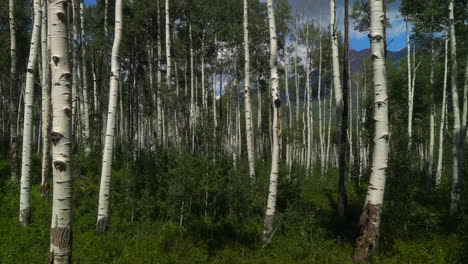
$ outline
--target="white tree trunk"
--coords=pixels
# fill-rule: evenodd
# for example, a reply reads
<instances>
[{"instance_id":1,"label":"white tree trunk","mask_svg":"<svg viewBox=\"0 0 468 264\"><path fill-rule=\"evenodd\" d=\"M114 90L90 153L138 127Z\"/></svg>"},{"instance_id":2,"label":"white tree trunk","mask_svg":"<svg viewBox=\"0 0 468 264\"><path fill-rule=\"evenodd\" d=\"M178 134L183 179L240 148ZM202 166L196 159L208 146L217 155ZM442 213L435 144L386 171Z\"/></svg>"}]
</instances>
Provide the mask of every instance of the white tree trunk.
<instances>
[{"instance_id":1,"label":"white tree trunk","mask_svg":"<svg viewBox=\"0 0 468 264\"><path fill-rule=\"evenodd\" d=\"M71 144L72 140L71 125L71 92L70 88L71 80L71 75L69 62L68 37L68 30L66 20L66 13L67 3L59 0L48 1L48 18L50 27L51 55L52 110L52 133L51 131L53 170L53 198L50 237L51 238L50 263L59 264L67 264L71 263L72 239L72 186L71 161Z\"/></svg>"},{"instance_id":2,"label":"white tree trunk","mask_svg":"<svg viewBox=\"0 0 468 264\"><path fill-rule=\"evenodd\" d=\"M157 141L159 145L163 145L163 133L162 100L162 95L161 91L162 77L161 65L162 55L161 41L160 12L160 7L159 0L156 1L157 7L157 18L158 22L157 25L157 80L156 96L157 118L157 135L158 139ZM176 72L177 75L177 69Z\"/></svg>"},{"instance_id":3,"label":"white tree trunk","mask_svg":"<svg viewBox=\"0 0 468 264\"><path fill-rule=\"evenodd\" d=\"M388 144L389 131L388 124L388 106L387 87L385 57L384 35L384 16L382 0L371 0L370 4L371 12L371 31L369 35L371 43L374 87L374 114L375 126L374 145L371 176L363 211L360 220L360 235L357 240L354 258L359 261L367 258L372 251L377 248L381 218L381 213L383 201L387 168L388 166L388 153L389 149Z\"/></svg>"},{"instance_id":4,"label":"white tree trunk","mask_svg":"<svg viewBox=\"0 0 468 264\"><path fill-rule=\"evenodd\" d=\"M430 96L431 100L430 105L430 125L429 130L430 134L429 145L428 156L427 161L428 163L426 175L427 186L428 190L432 184L434 154L435 136L435 114L434 91L434 73L435 53L433 45L433 39L431 42L431 61L430 78L429 82L430 90Z\"/></svg>"},{"instance_id":5,"label":"white tree trunk","mask_svg":"<svg viewBox=\"0 0 468 264\"><path fill-rule=\"evenodd\" d=\"M449 211L450 215L454 215L458 209L458 203L460 198L461 186L460 177L461 179L461 173L460 166L461 162L460 157L463 150L462 149L461 126L459 100L457 86L457 72L458 68L457 63L456 42L456 38L454 20L454 0L450 0L449 7L450 35L451 52L450 50L451 67L450 78L453 109L453 117L454 121L453 134L452 159L452 180L451 184L450 207Z\"/></svg>"},{"instance_id":6,"label":"white tree trunk","mask_svg":"<svg viewBox=\"0 0 468 264\"><path fill-rule=\"evenodd\" d=\"M108 112L107 121L105 141L103 154L101 179L99 197L99 203L97 223L97 229L101 232L108 231L109 225L109 209L110 187L113 152L113 146L115 131L115 122L117 107L118 85L120 74L120 60L119 51L122 34L122 0L116 0L115 11L115 17L114 40L112 51L112 58L110 82L110 88Z\"/></svg>"},{"instance_id":7,"label":"white tree trunk","mask_svg":"<svg viewBox=\"0 0 468 264\"><path fill-rule=\"evenodd\" d=\"M72 23L73 27L72 34L72 67L72 133L82 124L76 123L79 119L77 118L78 112L77 110L80 102L78 87L80 76L79 76L78 39L78 16L79 10L78 12L79 7L78 0L72 0ZM78 136L81 132L80 129L78 134Z\"/></svg>"},{"instance_id":8,"label":"white tree trunk","mask_svg":"<svg viewBox=\"0 0 468 264\"><path fill-rule=\"evenodd\" d=\"M49 48L50 43L48 40L48 30L47 7L47 1L43 0L42 3L42 20L41 35L42 43L41 47L42 69L42 80L41 84L42 88L42 133L43 137L42 154L41 186L42 197L47 198L49 193L50 155L50 136L51 124L50 91L50 67Z\"/></svg>"},{"instance_id":9,"label":"white tree trunk","mask_svg":"<svg viewBox=\"0 0 468 264\"><path fill-rule=\"evenodd\" d=\"M165 38L166 58L166 81L167 91L171 91L171 52L170 27L170 23L169 4L169 0L165 0Z\"/></svg>"},{"instance_id":10,"label":"white tree trunk","mask_svg":"<svg viewBox=\"0 0 468 264\"><path fill-rule=\"evenodd\" d=\"M89 144L90 144L89 139L90 134L89 111L88 83L87 78L87 72L86 61L87 57L86 50L85 23L84 8L85 10L84 1L80 1L80 13L81 31L81 35L82 67L82 86L83 96L82 100L83 104L83 117L84 123L83 132L85 148L85 153L89 153L90 149Z\"/></svg>"},{"instance_id":11,"label":"white tree trunk","mask_svg":"<svg viewBox=\"0 0 468 264\"><path fill-rule=\"evenodd\" d=\"M268 18L270 41L270 69L271 89L271 93L273 108L273 133L272 156L272 163L270 175L269 193L268 195L267 208L264 221L263 241L267 243L270 238L270 235L273 230L273 224L276 206L277 190L277 186L279 173L280 157L280 142L281 130L280 107L281 104L280 97L278 90L279 81L277 65L277 40L275 20L273 2L273 0L267 0Z\"/></svg>"},{"instance_id":12,"label":"white tree trunk","mask_svg":"<svg viewBox=\"0 0 468 264\"><path fill-rule=\"evenodd\" d=\"M412 85L412 81L411 70L412 72L411 63L411 49L410 36L408 24L408 18L407 16L405 20L406 30L407 52L407 67L408 89L408 136L409 146L411 146L412 136L412 127L413 105L413 100L412 91L413 93Z\"/></svg>"},{"instance_id":13,"label":"white tree trunk","mask_svg":"<svg viewBox=\"0 0 468 264\"><path fill-rule=\"evenodd\" d=\"M19 220L21 225L28 225L30 222L30 193L31 185L30 181L31 173L31 159L33 132L33 107L35 79L34 73L36 69L37 53L38 52L41 28L41 20L42 12L40 0L34 0L34 22L30 46L30 50L26 74L26 83L24 101L24 116L23 139L22 158L21 177L20 200L20 213Z\"/></svg>"},{"instance_id":14,"label":"white tree trunk","mask_svg":"<svg viewBox=\"0 0 468 264\"><path fill-rule=\"evenodd\" d=\"M10 117L10 146L11 168L11 178L14 182L18 182L18 169L17 152L18 144L17 129L18 129L16 120L17 118L17 109L16 100L18 91L17 90L18 87L17 82L17 66L16 43L16 25L14 13L14 0L9 0L9 16L10 38L10 55L11 59L10 76L10 85L9 89L10 99L9 105Z\"/></svg>"},{"instance_id":15,"label":"white tree trunk","mask_svg":"<svg viewBox=\"0 0 468 264\"><path fill-rule=\"evenodd\" d=\"M312 96L311 98L310 75L310 65L311 61L309 48L309 25L306 25L306 60L305 64L306 84L305 82L306 88L306 114L307 120L306 118L307 136L307 149L306 162L307 176L311 171L312 139L311 112L311 102Z\"/></svg>"},{"instance_id":16,"label":"white tree trunk","mask_svg":"<svg viewBox=\"0 0 468 264\"><path fill-rule=\"evenodd\" d=\"M450 37L446 36L445 43L445 49L444 70L443 93L442 103L441 116L439 132L439 141L438 158L436 174L435 179L435 187L437 190L440 186L442 174L443 166L443 162L444 140L445 119L446 107L446 97L448 70L448 50L449 38Z\"/></svg>"},{"instance_id":17,"label":"white tree trunk","mask_svg":"<svg viewBox=\"0 0 468 264\"><path fill-rule=\"evenodd\" d=\"M244 75L244 93L245 115L245 119L246 139L248 156L249 168L249 174L251 179L255 179L255 152L254 143L253 128L252 111L251 100L250 77L250 62L249 41L248 18L248 0L243 0L243 18L244 40Z\"/></svg>"}]
</instances>

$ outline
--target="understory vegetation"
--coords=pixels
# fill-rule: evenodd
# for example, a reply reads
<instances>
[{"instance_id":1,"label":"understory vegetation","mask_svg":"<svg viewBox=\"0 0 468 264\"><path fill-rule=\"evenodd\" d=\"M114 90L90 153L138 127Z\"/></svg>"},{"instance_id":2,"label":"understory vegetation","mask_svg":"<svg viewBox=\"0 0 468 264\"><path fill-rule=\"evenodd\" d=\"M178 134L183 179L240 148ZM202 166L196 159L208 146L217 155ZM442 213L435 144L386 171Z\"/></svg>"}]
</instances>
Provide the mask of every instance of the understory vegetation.
<instances>
[{"instance_id":1,"label":"understory vegetation","mask_svg":"<svg viewBox=\"0 0 468 264\"><path fill-rule=\"evenodd\" d=\"M73 263L224 263L352 263L352 254L357 232L358 219L366 192L369 172L365 172L361 187L357 183L355 174L351 173L348 180L349 206L346 219L338 219L336 212L338 171L332 167L322 178L317 170L308 174L302 169L282 167L278 195L278 213L271 242L265 248L260 241L269 170L269 161L259 162L256 182L249 181L247 160L239 160L235 166L228 157L206 155L192 156L175 151L140 154L134 161L128 153L118 152L113 170L111 228L109 232L99 233L95 230L100 168L99 153L86 157L80 153L73 158L74 195L73 200ZM428 192L423 187L425 183L424 173L411 167L412 155L402 156L400 151L390 157L389 183L386 194L379 251L368 263L466 263L468 259L467 215L461 214L455 219L448 218L449 175L443 175L441 190ZM27 229L18 225L17 207L19 200L19 187L9 180L9 162L4 159L0 162L0 263L45 263L48 258L51 199L41 200L40 181L40 157L36 154L33 159L31 203L32 201L32 223ZM468 208L466 196L462 200L461 208Z\"/></svg>"}]
</instances>

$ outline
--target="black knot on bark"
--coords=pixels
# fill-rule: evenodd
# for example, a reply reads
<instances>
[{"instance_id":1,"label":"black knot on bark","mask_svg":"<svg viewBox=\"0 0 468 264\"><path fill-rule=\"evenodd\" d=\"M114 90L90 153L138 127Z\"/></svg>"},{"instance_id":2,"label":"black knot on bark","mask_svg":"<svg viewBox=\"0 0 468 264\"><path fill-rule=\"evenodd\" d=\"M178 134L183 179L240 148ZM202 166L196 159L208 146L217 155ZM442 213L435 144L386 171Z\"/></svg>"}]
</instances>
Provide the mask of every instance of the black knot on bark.
<instances>
[{"instance_id":1,"label":"black knot on bark","mask_svg":"<svg viewBox=\"0 0 468 264\"><path fill-rule=\"evenodd\" d=\"M63 135L57 132L53 131L52 133L51 131L51 140L54 145L55 145L59 142L62 137L63 139Z\"/></svg>"},{"instance_id":2,"label":"black knot on bark","mask_svg":"<svg viewBox=\"0 0 468 264\"><path fill-rule=\"evenodd\" d=\"M54 168L62 172L65 171L67 166L65 165L67 164L61 161L54 161Z\"/></svg>"},{"instance_id":3,"label":"black knot on bark","mask_svg":"<svg viewBox=\"0 0 468 264\"><path fill-rule=\"evenodd\" d=\"M281 100L279 98L274 100L274 104L276 108L280 108L281 104Z\"/></svg>"},{"instance_id":4,"label":"black knot on bark","mask_svg":"<svg viewBox=\"0 0 468 264\"><path fill-rule=\"evenodd\" d=\"M379 58L377 55L373 54L372 55L371 57L373 60Z\"/></svg>"},{"instance_id":5,"label":"black knot on bark","mask_svg":"<svg viewBox=\"0 0 468 264\"><path fill-rule=\"evenodd\" d=\"M55 64L56 67L57 65L58 64L60 59L59 58L58 56L52 56L52 59Z\"/></svg>"},{"instance_id":6,"label":"black knot on bark","mask_svg":"<svg viewBox=\"0 0 468 264\"><path fill-rule=\"evenodd\" d=\"M64 113L68 116L66 117L71 117L71 113L72 114L70 109L69 108L65 108L64 111Z\"/></svg>"},{"instance_id":7,"label":"black knot on bark","mask_svg":"<svg viewBox=\"0 0 468 264\"><path fill-rule=\"evenodd\" d=\"M383 40L383 37L380 35L376 35L371 38L374 40L379 41Z\"/></svg>"}]
</instances>

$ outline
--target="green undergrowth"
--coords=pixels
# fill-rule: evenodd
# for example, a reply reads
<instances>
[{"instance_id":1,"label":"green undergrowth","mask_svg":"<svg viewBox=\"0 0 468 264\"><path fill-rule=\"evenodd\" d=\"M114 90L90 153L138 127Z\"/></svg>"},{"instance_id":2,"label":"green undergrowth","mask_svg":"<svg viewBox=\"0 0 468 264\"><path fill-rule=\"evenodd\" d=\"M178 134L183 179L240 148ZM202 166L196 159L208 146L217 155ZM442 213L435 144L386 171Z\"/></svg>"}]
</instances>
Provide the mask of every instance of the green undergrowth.
<instances>
[{"instance_id":1,"label":"green undergrowth","mask_svg":"<svg viewBox=\"0 0 468 264\"><path fill-rule=\"evenodd\" d=\"M192 156L175 152L168 152L155 155L142 155L134 162L121 153L117 155L112 177L111 198L111 231L99 234L95 229L99 186L100 167L99 158L74 155L73 263L211 263L215 264L260 263L352 263L353 248L357 233L357 224L366 190L369 172L364 173L361 186L357 185L356 175L352 172L348 181L349 205L346 220L336 217L336 200L337 170L332 168L323 176L316 170L309 173L301 169L281 167L275 227L270 245L263 246L260 241L268 185L269 161L258 163L255 183L249 181L247 161L241 160L234 166L230 159L218 156L214 164L212 156ZM426 192L417 171L405 168L405 163L390 169L384 208L380 249L368 263L394 264L399 263L468 263L468 244L466 223L463 214L454 219L447 218L448 182L445 175L441 192ZM51 213L51 199L43 201L40 197L40 159L35 155L33 165L31 202L32 206L32 225L21 228L18 223L19 186L9 180L9 162L0 160L0 263L46 263L49 255L49 228Z\"/></svg>"}]
</instances>

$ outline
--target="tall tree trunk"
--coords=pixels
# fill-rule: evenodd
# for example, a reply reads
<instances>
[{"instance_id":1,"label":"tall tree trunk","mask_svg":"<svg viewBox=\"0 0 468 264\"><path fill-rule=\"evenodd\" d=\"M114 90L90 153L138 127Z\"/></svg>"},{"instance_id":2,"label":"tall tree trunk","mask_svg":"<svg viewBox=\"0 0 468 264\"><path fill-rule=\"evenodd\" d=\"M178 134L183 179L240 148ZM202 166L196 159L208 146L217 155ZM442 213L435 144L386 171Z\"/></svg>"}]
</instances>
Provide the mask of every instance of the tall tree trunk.
<instances>
[{"instance_id":1,"label":"tall tree trunk","mask_svg":"<svg viewBox=\"0 0 468 264\"><path fill-rule=\"evenodd\" d=\"M189 134L191 139L190 144L191 150L193 154L195 150L195 128L196 124L195 109L196 99L194 83L194 61L192 31L191 23L189 21L189 33L188 31L189 37L189 42L190 64L190 111L189 124L190 132Z\"/></svg>"},{"instance_id":2,"label":"tall tree trunk","mask_svg":"<svg viewBox=\"0 0 468 264\"><path fill-rule=\"evenodd\" d=\"M344 112L346 108L345 103L346 97L343 92L340 79L339 55L338 50L338 38L335 23L336 8L335 4L335 0L330 0L330 27L332 51L333 79L333 84L335 95L335 102L337 126L337 138L339 153L339 174L338 207L338 212L339 216L343 216L347 201L346 187L345 182L345 167L346 157L345 153L346 147L346 123L343 119ZM343 81L347 83L347 80Z\"/></svg>"},{"instance_id":3,"label":"tall tree trunk","mask_svg":"<svg viewBox=\"0 0 468 264\"><path fill-rule=\"evenodd\" d=\"M82 66L82 88L83 96L82 100L83 104L82 103L83 109L83 119L84 123L83 132L85 148L85 153L89 153L90 149L89 144L90 144L89 139L90 135L89 110L88 84L87 77L87 72L86 61L87 57L86 50L86 43L85 26L84 5L84 1L80 1L80 11L81 33L81 42L82 62L81 60Z\"/></svg>"},{"instance_id":4,"label":"tall tree trunk","mask_svg":"<svg viewBox=\"0 0 468 264\"><path fill-rule=\"evenodd\" d=\"M443 93L442 103L441 116L439 132L439 141L438 158L436 174L435 179L435 189L439 189L441 181L443 166L443 161L444 139L445 120L446 104L446 97L448 70L448 50L449 38L447 33L445 41L445 47L444 70Z\"/></svg>"},{"instance_id":5,"label":"tall tree trunk","mask_svg":"<svg viewBox=\"0 0 468 264\"><path fill-rule=\"evenodd\" d=\"M452 159L452 180L451 184L450 207L449 211L450 215L454 215L458 209L458 203L460 198L461 186L461 170L460 166L461 162L462 146L463 144L461 136L461 126L459 100L457 86L457 75L458 67L457 63L456 40L454 17L454 0L450 0L449 7L450 35L451 52L450 50L451 67L450 78L453 109L453 117L454 121L453 134Z\"/></svg>"},{"instance_id":6,"label":"tall tree trunk","mask_svg":"<svg viewBox=\"0 0 468 264\"><path fill-rule=\"evenodd\" d=\"M50 237L51 248L50 263L59 264L71 264L72 248L72 185L71 162L72 137L71 128L71 91L70 87L71 81L71 75L69 62L68 37L68 29L66 21L66 10L69 3L58 0L48 1L48 18L50 27L51 55L52 110L52 133L51 131L53 170L53 198Z\"/></svg>"},{"instance_id":7,"label":"tall tree trunk","mask_svg":"<svg viewBox=\"0 0 468 264\"><path fill-rule=\"evenodd\" d=\"M270 72L272 105L273 107L273 133L272 156L272 163L270 175L269 193L268 196L267 207L264 222L263 240L266 244L271 237L271 233L273 230L273 224L276 206L277 190L277 185L279 173L280 155L280 143L281 129L280 108L281 104L280 97L278 90L279 81L277 65L277 40L275 20L273 2L273 0L267 0L268 18L270 41Z\"/></svg>"},{"instance_id":8,"label":"tall tree trunk","mask_svg":"<svg viewBox=\"0 0 468 264\"><path fill-rule=\"evenodd\" d=\"M105 39L107 43L108 37L108 0L105 0L104 13L104 27Z\"/></svg>"},{"instance_id":9,"label":"tall tree trunk","mask_svg":"<svg viewBox=\"0 0 468 264\"><path fill-rule=\"evenodd\" d=\"M117 108L118 85L120 74L120 60L119 51L122 34L122 0L116 0L115 11L115 17L114 40L112 51L112 58L110 84L110 89L108 111L107 121L105 142L103 154L101 179L99 197L99 203L97 223L97 230L101 232L109 231L109 209L110 187L113 152L113 144L115 132L115 120Z\"/></svg>"},{"instance_id":10,"label":"tall tree trunk","mask_svg":"<svg viewBox=\"0 0 468 264\"><path fill-rule=\"evenodd\" d=\"M72 68L72 133L78 132L74 130L80 126L77 119L78 112L77 110L80 102L78 88L79 81L79 77L78 39L78 19L79 7L78 0L72 0L72 26L73 24L72 35ZM80 130L77 134L79 135L81 132Z\"/></svg>"},{"instance_id":11,"label":"tall tree trunk","mask_svg":"<svg viewBox=\"0 0 468 264\"><path fill-rule=\"evenodd\" d=\"M411 70L412 72L411 63L411 49L410 36L408 24L408 17L406 17L405 20L406 30L407 52L407 67L408 89L408 140L409 144L407 145L411 146L412 136L412 126L413 106L413 100L412 91L413 93L412 85L412 81Z\"/></svg>"},{"instance_id":12,"label":"tall tree trunk","mask_svg":"<svg viewBox=\"0 0 468 264\"><path fill-rule=\"evenodd\" d=\"M252 111L251 100L250 77L250 60L249 41L248 18L248 0L243 0L243 18L244 40L244 79L244 93L245 115L245 119L246 139L248 156L249 168L249 174L251 179L255 179L255 153L253 133L253 128Z\"/></svg>"},{"instance_id":13,"label":"tall tree trunk","mask_svg":"<svg viewBox=\"0 0 468 264\"><path fill-rule=\"evenodd\" d=\"M429 131L430 133L429 148L427 161L428 163L426 175L426 186L428 190L431 188L432 184L434 156L435 134L435 114L434 91L434 70L435 56L434 43L433 45L434 40L431 40L431 62L429 83L430 89L430 124Z\"/></svg>"},{"instance_id":14,"label":"tall tree trunk","mask_svg":"<svg viewBox=\"0 0 468 264\"><path fill-rule=\"evenodd\" d=\"M318 85L317 90L319 114L319 129L320 151L320 162L321 174L323 175L325 167L325 156L324 158L325 153L324 134L322 122L322 102L321 94L322 72L322 28L320 23L319 25L319 56L318 77Z\"/></svg>"},{"instance_id":15,"label":"tall tree trunk","mask_svg":"<svg viewBox=\"0 0 468 264\"><path fill-rule=\"evenodd\" d=\"M17 147L18 149L17 122L16 123L17 115L17 109L16 100L18 92L17 77L17 58L16 51L17 47L16 42L16 27L14 5L15 0L9 0L9 15L10 37L10 55L11 59L10 76L10 84L9 88L10 100L9 104L10 118L10 147L11 169L11 178L14 182L18 182L18 160L17 156L18 152Z\"/></svg>"},{"instance_id":16,"label":"tall tree trunk","mask_svg":"<svg viewBox=\"0 0 468 264\"><path fill-rule=\"evenodd\" d=\"M50 85L50 67L49 48L50 43L48 40L48 30L47 7L47 1L43 0L42 3L42 20L41 35L42 43L41 47L42 69L42 80L41 84L42 88L42 133L43 137L42 154L41 186L41 194L43 199L47 199L50 189L49 185L50 165L50 136L51 124L50 93L51 92Z\"/></svg>"},{"instance_id":17,"label":"tall tree trunk","mask_svg":"<svg viewBox=\"0 0 468 264\"><path fill-rule=\"evenodd\" d=\"M162 113L162 99L161 86L162 80L161 62L162 58L161 37L161 30L160 7L159 0L156 1L157 7L157 63L157 84L156 93L157 99L156 97L157 113L157 131L158 141L157 139L158 144L162 146L163 142L163 125L162 118L163 120ZM176 75L177 73L177 67L176 69Z\"/></svg>"},{"instance_id":18,"label":"tall tree trunk","mask_svg":"<svg viewBox=\"0 0 468 264\"><path fill-rule=\"evenodd\" d=\"M363 211L360 218L360 234L357 240L354 257L355 260L360 261L368 258L371 253L377 248L380 231L381 214L384 194L386 175L388 164L388 139L389 135L388 120L388 104L384 39L383 35L384 29L384 24L383 20L384 14L382 0L373 0L370 2L371 16L371 31L369 35L371 43L374 87L374 115L375 125L374 144L371 176Z\"/></svg>"},{"instance_id":19,"label":"tall tree trunk","mask_svg":"<svg viewBox=\"0 0 468 264\"><path fill-rule=\"evenodd\" d=\"M31 184L30 180L31 174L31 158L33 134L33 108L34 94L35 78L34 74L36 69L37 53L38 52L41 28L41 20L42 12L40 0L34 0L34 22L30 46L30 50L26 75L26 83L24 101L24 116L23 139L22 158L21 177L20 200L20 214L19 218L20 224L24 226L30 224L30 194Z\"/></svg>"},{"instance_id":20,"label":"tall tree trunk","mask_svg":"<svg viewBox=\"0 0 468 264\"><path fill-rule=\"evenodd\" d=\"M169 0L165 0L165 39L166 59L166 81L167 91L171 91L171 52L170 27L170 23L169 4Z\"/></svg>"},{"instance_id":21,"label":"tall tree trunk","mask_svg":"<svg viewBox=\"0 0 468 264\"><path fill-rule=\"evenodd\" d=\"M306 163L307 175L311 174L312 139L312 133L311 100L312 100L310 83L311 59L310 55L309 36L309 23L306 26L306 62L305 66L306 84L305 82L306 88L306 105L305 103L306 109L306 114L307 120L306 118L307 136L307 145L306 150L307 148Z\"/></svg>"}]
</instances>

